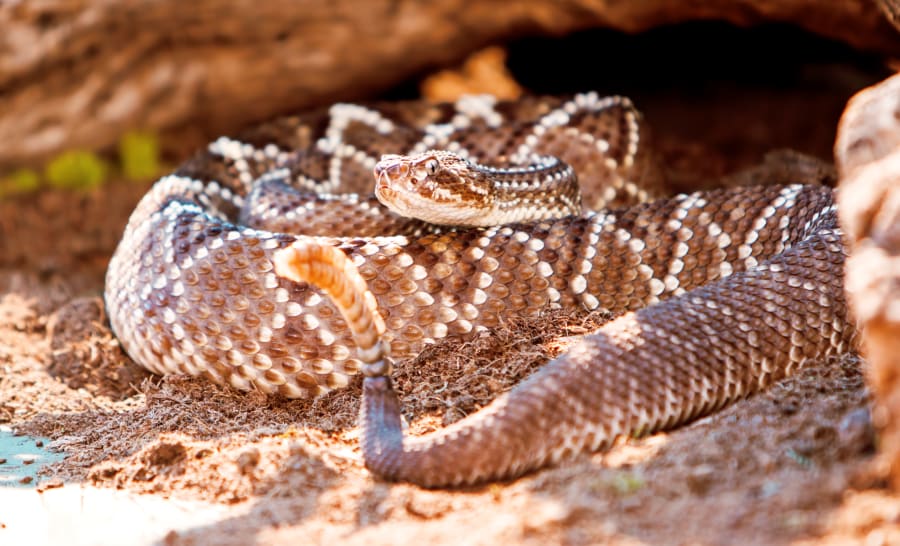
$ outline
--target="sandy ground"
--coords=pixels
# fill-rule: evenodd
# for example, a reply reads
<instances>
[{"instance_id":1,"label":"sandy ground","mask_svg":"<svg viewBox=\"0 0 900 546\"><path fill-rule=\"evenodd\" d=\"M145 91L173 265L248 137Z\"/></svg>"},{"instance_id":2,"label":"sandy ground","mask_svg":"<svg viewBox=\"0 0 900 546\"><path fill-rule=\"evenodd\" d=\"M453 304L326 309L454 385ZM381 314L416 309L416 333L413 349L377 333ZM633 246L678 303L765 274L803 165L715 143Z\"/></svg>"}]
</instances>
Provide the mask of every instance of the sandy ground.
<instances>
[{"instance_id":1,"label":"sandy ground","mask_svg":"<svg viewBox=\"0 0 900 546\"><path fill-rule=\"evenodd\" d=\"M47 537L49 525L70 543L142 541L127 527L144 517L156 530L145 542L167 544L536 544L900 544L900 499L884 490L871 456L877 441L870 430L862 360L852 355L815 364L766 392L678 430L619 442L614 448L512 481L458 491L431 491L374 480L361 465L356 424L360 383L313 401L292 401L236 392L191 378L151 376L129 360L109 331L100 297L106 264L130 211L148 185L117 182L95 193L45 192L0 203L0 423L24 434L44 437L68 458L40 470L37 492L0 488L0 544L14 544L24 536ZM788 145L827 159L838 114L851 91L841 88L745 95L730 93L719 103L688 104L670 98L637 100L659 130L661 146L679 184L694 188L735 168L757 162L768 148ZM581 334L603 317L566 317L556 314L467 341L448 341L399 366L396 378L412 433L428 432L477 410L563 349L566 336ZM84 514L86 490L106 519L82 518L77 526L66 510ZM22 521L34 506L56 518ZM79 531L60 534L66 524Z\"/></svg>"}]
</instances>

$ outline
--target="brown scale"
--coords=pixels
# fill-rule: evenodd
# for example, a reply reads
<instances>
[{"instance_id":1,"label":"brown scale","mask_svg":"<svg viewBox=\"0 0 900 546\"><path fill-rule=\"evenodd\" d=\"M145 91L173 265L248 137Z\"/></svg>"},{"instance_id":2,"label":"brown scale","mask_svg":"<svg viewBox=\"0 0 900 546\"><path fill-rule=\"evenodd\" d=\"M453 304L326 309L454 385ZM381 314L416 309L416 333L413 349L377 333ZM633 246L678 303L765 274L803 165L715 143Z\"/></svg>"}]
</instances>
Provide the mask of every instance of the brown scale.
<instances>
[{"instance_id":1,"label":"brown scale","mask_svg":"<svg viewBox=\"0 0 900 546\"><path fill-rule=\"evenodd\" d=\"M353 233L361 237L370 237L389 233L397 235L409 235L430 229L417 220L401 217L389 212L372 196L363 197L356 201L328 199L301 193L277 180L261 182L256 186L248 199L249 203L242 213L242 224L258 229L292 234L318 236L333 236L335 232L334 218L344 218L346 222L341 228L348 233ZM379 218L379 223L373 222L373 218Z\"/></svg>"}]
</instances>

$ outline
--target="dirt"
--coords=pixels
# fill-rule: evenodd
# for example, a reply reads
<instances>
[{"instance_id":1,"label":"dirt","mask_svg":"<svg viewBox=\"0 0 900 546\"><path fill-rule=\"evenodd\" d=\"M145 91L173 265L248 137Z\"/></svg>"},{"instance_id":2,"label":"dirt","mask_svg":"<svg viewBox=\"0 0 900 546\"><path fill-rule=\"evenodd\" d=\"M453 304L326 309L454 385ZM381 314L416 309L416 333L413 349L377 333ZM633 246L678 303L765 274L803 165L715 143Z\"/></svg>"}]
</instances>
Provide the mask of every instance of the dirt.
<instances>
[{"instance_id":1,"label":"dirt","mask_svg":"<svg viewBox=\"0 0 900 546\"><path fill-rule=\"evenodd\" d=\"M883 489L882 470L872 461L875 446L861 359L854 355L817 362L765 392L678 430L619 441L611 450L582 457L510 482L453 491L434 491L377 481L362 466L358 445L359 382L318 399L294 401L231 390L189 377L156 377L142 370L124 354L108 327L101 298L105 268L129 213L148 185L117 182L90 193L50 191L0 202L0 422L24 434L46 436L67 458L42 470L41 483L84 483L166 498L195 499L247 508L238 516L165 537L165 545L334 543L351 544L812 544L900 544L900 498ZM667 97L637 100L658 118L660 146L678 183L695 188L736 168L756 164L774 141L828 159L832 135L826 134L852 90L837 88L757 92L752 100L723 93L718 101L684 105ZM586 332L605 317L572 318L557 313L529 321L518 321L475 340L447 340L399 367L396 381L413 435L432 431L477 410L565 348L566 337ZM692 114L703 127L683 124Z\"/></svg>"}]
</instances>

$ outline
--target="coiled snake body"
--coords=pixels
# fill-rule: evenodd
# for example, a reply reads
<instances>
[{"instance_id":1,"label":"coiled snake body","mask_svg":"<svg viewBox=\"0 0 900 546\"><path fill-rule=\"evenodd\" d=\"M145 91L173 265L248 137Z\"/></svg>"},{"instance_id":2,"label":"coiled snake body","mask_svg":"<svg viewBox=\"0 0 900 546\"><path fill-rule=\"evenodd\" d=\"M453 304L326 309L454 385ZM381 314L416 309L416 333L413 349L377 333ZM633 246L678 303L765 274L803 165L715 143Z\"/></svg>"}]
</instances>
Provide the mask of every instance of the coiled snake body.
<instances>
[{"instance_id":1,"label":"coiled snake body","mask_svg":"<svg viewBox=\"0 0 900 546\"><path fill-rule=\"evenodd\" d=\"M466 98L453 105L399 104L375 109L349 105L265 125L240 141L221 139L173 175L158 181L135 210L107 273L106 300L113 329L133 359L155 372L205 375L220 383L300 397L343 386L361 367L350 330L329 298L315 288L274 273L274 254L300 240L336 246L348 256L374 297L394 358L414 355L428 342L496 327L509 315L534 316L549 308L626 312L482 411L435 434L403 444L398 406L387 378L364 383L364 454L369 467L382 476L433 486L456 485L517 475L585 449L597 449L619 435L677 425L764 387L811 359L848 350L855 338L842 292L843 251L830 189L803 185L738 188L686 195L639 204L660 192L659 175L643 137L643 124L627 99L586 94L568 100L547 98L502 103L486 98ZM503 226L453 230L395 216L371 197L325 195L329 192L372 193L374 164L382 154L413 153L442 148L484 163L526 163L536 154L557 156L577 171L586 207L603 211Z\"/></svg>"}]
</instances>

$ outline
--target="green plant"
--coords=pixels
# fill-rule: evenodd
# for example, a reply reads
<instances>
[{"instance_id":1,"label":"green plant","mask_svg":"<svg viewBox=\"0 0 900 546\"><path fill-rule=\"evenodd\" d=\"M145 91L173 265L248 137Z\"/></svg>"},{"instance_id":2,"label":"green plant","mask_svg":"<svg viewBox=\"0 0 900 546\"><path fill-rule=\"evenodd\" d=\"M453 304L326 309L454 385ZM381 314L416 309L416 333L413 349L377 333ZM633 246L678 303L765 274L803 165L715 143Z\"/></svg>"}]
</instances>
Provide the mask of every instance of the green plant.
<instances>
[{"instance_id":1,"label":"green plant","mask_svg":"<svg viewBox=\"0 0 900 546\"><path fill-rule=\"evenodd\" d=\"M63 153L50 161L45 170L45 176L49 184L54 187L72 189L90 189L98 186L105 181L109 168L100 157L90 152L79 150L71 150Z\"/></svg>"},{"instance_id":2,"label":"green plant","mask_svg":"<svg viewBox=\"0 0 900 546\"><path fill-rule=\"evenodd\" d=\"M19 169L0 179L0 196L26 193L34 191L40 186L40 176L36 171L29 169Z\"/></svg>"},{"instance_id":3,"label":"green plant","mask_svg":"<svg viewBox=\"0 0 900 546\"><path fill-rule=\"evenodd\" d=\"M155 134L137 131L131 131L122 136L118 146L119 156L123 173L128 178L132 180L145 180L157 176L160 171L159 151L158 140Z\"/></svg>"}]
</instances>

